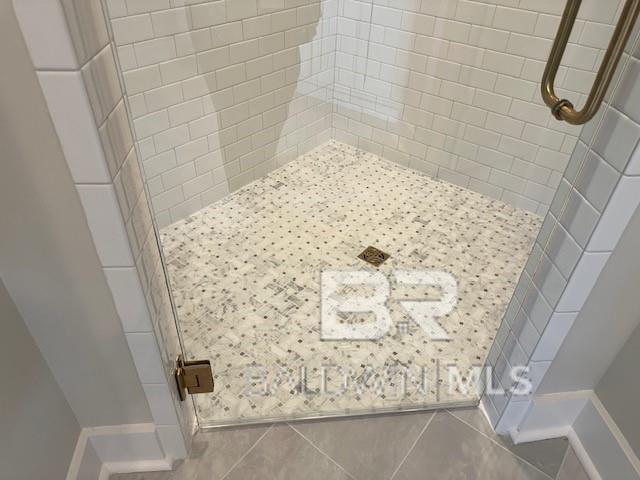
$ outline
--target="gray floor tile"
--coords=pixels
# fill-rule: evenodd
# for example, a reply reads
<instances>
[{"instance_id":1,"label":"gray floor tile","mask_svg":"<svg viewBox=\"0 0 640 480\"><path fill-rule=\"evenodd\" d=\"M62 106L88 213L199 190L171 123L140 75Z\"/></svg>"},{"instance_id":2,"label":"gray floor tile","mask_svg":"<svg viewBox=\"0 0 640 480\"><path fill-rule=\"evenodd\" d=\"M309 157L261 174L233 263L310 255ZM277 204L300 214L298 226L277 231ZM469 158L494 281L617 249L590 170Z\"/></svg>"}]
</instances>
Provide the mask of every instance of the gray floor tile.
<instances>
[{"instance_id":1,"label":"gray floor tile","mask_svg":"<svg viewBox=\"0 0 640 480\"><path fill-rule=\"evenodd\" d=\"M245 427L200 433L195 438L190 457L178 470L181 474L178 480L214 480L221 479L231 468L268 430L270 426L258 426L256 427Z\"/></svg>"},{"instance_id":2,"label":"gray floor tile","mask_svg":"<svg viewBox=\"0 0 640 480\"><path fill-rule=\"evenodd\" d=\"M549 480L547 476L519 459L478 432L446 412L438 412L399 470L394 480L436 479L441 480Z\"/></svg>"},{"instance_id":3,"label":"gray floor tile","mask_svg":"<svg viewBox=\"0 0 640 480\"><path fill-rule=\"evenodd\" d=\"M290 480L294 479L321 480L333 479L338 480L351 478L330 459L319 451L300 435L287 425L276 425L262 439L228 475L224 480L279 480Z\"/></svg>"},{"instance_id":4,"label":"gray floor tile","mask_svg":"<svg viewBox=\"0 0 640 480\"><path fill-rule=\"evenodd\" d=\"M328 421L318 421L292 424L292 426L311 441L320 449L358 479L374 480L381 479L389 479L434 413L417 413L385 416L375 416L363 418Z\"/></svg>"},{"instance_id":5,"label":"gray floor tile","mask_svg":"<svg viewBox=\"0 0 640 480\"><path fill-rule=\"evenodd\" d=\"M589 480L589 476L587 474L575 453L573 448L569 447L565 458L556 480Z\"/></svg>"},{"instance_id":6,"label":"gray floor tile","mask_svg":"<svg viewBox=\"0 0 640 480\"><path fill-rule=\"evenodd\" d=\"M239 427L231 429L223 429L210 432L201 432L196 435L193 441L191 454L188 459L175 463L173 472L154 472L135 474L111 475L110 480L220 480L233 466L268 430L270 426L258 426L256 427Z\"/></svg>"},{"instance_id":7,"label":"gray floor tile","mask_svg":"<svg viewBox=\"0 0 640 480\"><path fill-rule=\"evenodd\" d=\"M112 475L111 480L220 480L228 473L227 479L341 479L353 477L366 480L389 479L434 414L420 413L294 423L293 428L286 425L243 427L200 433L195 437L190 458L177 464L174 472L156 472L140 474ZM497 437L478 409L459 409L437 414L402 465L395 479L436 479L538 480L554 478L563 464L558 480L587 480L585 473L571 450L562 464L567 447L566 439L514 446L508 438ZM548 475L544 475L526 462L533 464Z\"/></svg>"},{"instance_id":8,"label":"gray floor tile","mask_svg":"<svg viewBox=\"0 0 640 480\"><path fill-rule=\"evenodd\" d=\"M564 438L546 440L517 445L514 445L510 438L506 436L500 436L495 433L480 410L476 408L460 409L450 410L450 413L483 433L502 445L507 448L516 455L538 468L551 477L555 478L559 470L565 455L568 445L568 440Z\"/></svg>"}]
</instances>

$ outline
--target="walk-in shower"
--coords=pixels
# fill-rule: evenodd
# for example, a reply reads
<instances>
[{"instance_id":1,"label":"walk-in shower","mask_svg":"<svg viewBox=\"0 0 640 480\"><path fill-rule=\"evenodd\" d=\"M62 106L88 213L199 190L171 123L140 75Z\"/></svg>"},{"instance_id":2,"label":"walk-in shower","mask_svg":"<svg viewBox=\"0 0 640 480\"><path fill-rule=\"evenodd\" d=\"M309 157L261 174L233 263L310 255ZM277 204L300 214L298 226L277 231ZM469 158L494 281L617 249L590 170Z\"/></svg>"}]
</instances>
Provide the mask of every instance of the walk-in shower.
<instances>
[{"instance_id":1,"label":"walk-in shower","mask_svg":"<svg viewBox=\"0 0 640 480\"><path fill-rule=\"evenodd\" d=\"M517 344L525 356L533 348L519 339L541 327L513 312L503 338L495 339L526 263L533 269L542 252L531 252L546 215L552 219L568 205L565 172L614 168L596 155L586 156L586 143L603 119L599 114L583 128L571 116L585 104L592 115L616 80L615 71L631 33L638 2L615 0L570 1L560 30L565 2L535 0L105 0L119 71L88 71L84 74L123 84L137 148L125 165L140 163L146 190L139 208L150 202L163 248L165 269L186 357L211 361L216 391L193 397L201 425L208 426L289 418L368 413L476 404L479 395L474 385L494 342ZM587 185L581 195L593 209L600 209L598 197ZM369 246L385 253L361 256ZM574 240L574 232L566 231L567 245ZM612 37L620 42L606 52ZM544 75L547 96L540 95ZM134 233L145 229L129 222Z\"/></svg>"}]
</instances>

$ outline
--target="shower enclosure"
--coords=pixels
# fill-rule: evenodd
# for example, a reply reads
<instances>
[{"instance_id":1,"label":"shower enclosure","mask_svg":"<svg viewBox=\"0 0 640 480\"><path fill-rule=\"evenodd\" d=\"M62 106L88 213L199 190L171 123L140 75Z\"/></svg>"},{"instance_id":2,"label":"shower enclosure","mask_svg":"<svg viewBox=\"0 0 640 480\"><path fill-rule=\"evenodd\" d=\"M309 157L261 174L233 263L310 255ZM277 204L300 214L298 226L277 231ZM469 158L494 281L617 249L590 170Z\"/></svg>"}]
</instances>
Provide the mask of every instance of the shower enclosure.
<instances>
[{"instance_id":1,"label":"shower enclosure","mask_svg":"<svg viewBox=\"0 0 640 480\"><path fill-rule=\"evenodd\" d=\"M118 72L104 66L83 73L105 82L123 82L127 108L108 115L129 115L137 147L124 166L133 170L140 162L146 192L137 203L141 210L150 202L163 251L165 272L186 358L211 361L216 391L193 397L201 426L284 419L477 404L476 382L494 342L510 342L530 355L521 334L529 328L540 334L545 325L513 321L517 313L507 311L525 264L533 272L544 257L532 248L545 218L556 218L569 200L564 172L614 168L596 155L586 156L587 139L604 119L599 114L584 128L555 119L540 94L540 84L565 6L564 2L523 0L186 0L105 0ZM553 80L558 97L568 100L555 108L555 115L585 104L619 19L631 17L620 0L588 0L579 7ZM584 197L596 211L603 207L603 198L585 190ZM568 277L576 263L568 253L562 276ZM146 229L129 221L132 237ZM366 306L349 304L346 297L366 300ZM505 329L498 330L505 315L512 319ZM145 238L137 238L144 262ZM130 188L116 182L122 197ZM577 236L565 231L568 245Z\"/></svg>"}]
</instances>

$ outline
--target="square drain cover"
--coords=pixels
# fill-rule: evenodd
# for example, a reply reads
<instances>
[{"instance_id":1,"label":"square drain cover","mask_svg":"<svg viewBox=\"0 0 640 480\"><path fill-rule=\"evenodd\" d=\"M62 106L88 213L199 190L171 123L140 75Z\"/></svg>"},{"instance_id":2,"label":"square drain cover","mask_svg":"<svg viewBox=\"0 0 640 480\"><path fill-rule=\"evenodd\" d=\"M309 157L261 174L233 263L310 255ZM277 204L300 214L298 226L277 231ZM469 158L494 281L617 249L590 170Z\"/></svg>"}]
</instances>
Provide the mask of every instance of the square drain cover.
<instances>
[{"instance_id":1,"label":"square drain cover","mask_svg":"<svg viewBox=\"0 0 640 480\"><path fill-rule=\"evenodd\" d=\"M377 267L387 260L390 256L390 255L374 247L369 246L357 257Z\"/></svg>"}]
</instances>

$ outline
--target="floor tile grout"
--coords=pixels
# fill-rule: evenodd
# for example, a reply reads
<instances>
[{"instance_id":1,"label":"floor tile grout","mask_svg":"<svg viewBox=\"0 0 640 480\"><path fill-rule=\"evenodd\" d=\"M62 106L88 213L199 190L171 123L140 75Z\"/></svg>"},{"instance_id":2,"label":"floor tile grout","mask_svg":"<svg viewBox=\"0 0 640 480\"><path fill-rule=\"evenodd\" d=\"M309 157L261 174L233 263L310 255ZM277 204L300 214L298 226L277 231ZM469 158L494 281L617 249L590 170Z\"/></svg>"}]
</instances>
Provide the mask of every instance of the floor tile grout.
<instances>
[{"instance_id":1,"label":"floor tile grout","mask_svg":"<svg viewBox=\"0 0 640 480\"><path fill-rule=\"evenodd\" d=\"M537 471L542 474L549 479L554 480L552 477L525 459L519 456L477 428L471 424L463 420L447 409L441 410L446 412L456 420L477 432L497 446L509 453L512 456L535 469Z\"/></svg>"},{"instance_id":2,"label":"floor tile grout","mask_svg":"<svg viewBox=\"0 0 640 480\"><path fill-rule=\"evenodd\" d=\"M288 426L305 440L313 447L319 452L326 457L339 468L347 474L351 478L355 480L356 478L355 476L339 463L328 454L321 449L302 433L289 423L287 423Z\"/></svg>"},{"instance_id":3,"label":"floor tile grout","mask_svg":"<svg viewBox=\"0 0 640 480\"><path fill-rule=\"evenodd\" d=\"M262 440L273 428L275 424L272 424L247 450L230 468L221 478L221 480L224 480L247 456Z\"/></svg>"},{"instance_id":4,"label":"floor tile grout","mask_svg":"<svg viewBox=\"0 0 640 480\"><path fill-rule=\"evenodd\" d=\"M392 474L389 480L393 480L396 475L406 460L412 452L419 441L422 437L437 414L440 410L433 412L423 428L410 447L407 452L398 465Z\"/></svg>"}]
</instances>

